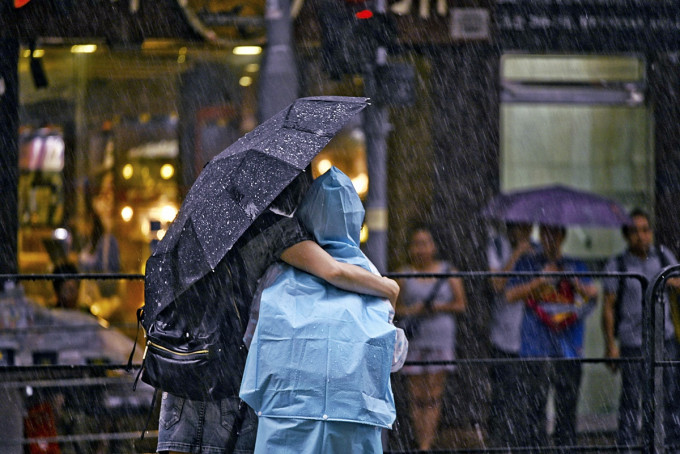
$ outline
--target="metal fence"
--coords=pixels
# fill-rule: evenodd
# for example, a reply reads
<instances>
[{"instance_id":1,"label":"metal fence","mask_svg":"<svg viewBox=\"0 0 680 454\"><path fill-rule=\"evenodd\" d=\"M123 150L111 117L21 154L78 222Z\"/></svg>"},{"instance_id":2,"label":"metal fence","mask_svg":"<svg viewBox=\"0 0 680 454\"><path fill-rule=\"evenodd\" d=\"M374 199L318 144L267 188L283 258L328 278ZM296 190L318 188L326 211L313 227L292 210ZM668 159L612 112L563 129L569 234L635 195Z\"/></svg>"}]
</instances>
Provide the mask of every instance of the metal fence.
<instances>
[{"instance_id":1,"label":"metal fence","mask_svg":"<svg viewBox=\"0 0 680 454\"><path fill-rule=\"evenodd\" d=\"M493 277L556 277L621 278L638 280L644 291L643 318L643 356L639 358L606 359L602 358L583 358L577 359L543 358L522 359L476 358L429 362L407 362L406 365L464 365L468 367L482 367L515 362L569 362L592 363L619 362L642 362L644 366L644 382L642 404L642 422L641 443L637 446L596 445L560 446L493 447L437 450L430 452L447 453L542 452L610 452L633 451L657 454L668 452L676 447L664 446L663 413L663 368L680 365L680 361L664 360L664 315L663 292L669 278L680 274L680 264L663 269L650 284L642 274L618 272L550 272L490 272L482 271L435 273L389 273L391 278L428 278L455 277L470 280L481 280ZM124 408L126 396L130 396L134 376L140 365L134 363L132 371L124 372L126 364L97 364L70 366L53 364L44 366L26 365L0 365L0 390L16 398L24 398L35 389L62 389L83 388L108 391L113 407ZM0 438L0 452L10 452L12 447L23 447L16 452L22 452L29 446L69 445L104 442L114 446L118 443L129 443L105 452L119 452L114 449L135 450L139 452L154 452L154 444L141 445L133 442L140 439L147 417L153 409L148 404L132 405L132 421L136 428L126 427L122 430L108 432L105 424L90 433L25 438L21 427L17 426L13 436L4 433ZM30 275L0 274L0 282L9 281L65 279L88 279L143 280L145 276L138 274L53 274ZM154 421L148 426L155 430L145 431L147 440L153 440L157 433ZM112 415L107 413L102 419L110 420ZM0 335L8 334L8 329L2 329ZM402 453L418 451L390 451ZM112 377L111 371L120 372ZM116 389L122 390L116 397Z\"/></svg>"}]
</instances>

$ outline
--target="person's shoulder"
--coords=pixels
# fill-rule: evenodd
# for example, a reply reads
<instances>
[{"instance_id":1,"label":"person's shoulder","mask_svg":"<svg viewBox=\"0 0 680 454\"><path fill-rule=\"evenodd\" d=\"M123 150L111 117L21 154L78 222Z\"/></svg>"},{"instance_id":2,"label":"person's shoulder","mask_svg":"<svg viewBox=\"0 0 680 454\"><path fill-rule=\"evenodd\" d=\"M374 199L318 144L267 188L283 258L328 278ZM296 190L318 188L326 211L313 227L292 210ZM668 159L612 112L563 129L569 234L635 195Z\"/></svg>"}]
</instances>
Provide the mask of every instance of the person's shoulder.
<instances>
[{"instance_id":1,"label":"person's shoulder","mask_svg":"<svg viewBox=\"0 0 680 454\"><path fill-rule=\"evenodd\" d=\"M657 248L658 254L662 254L665 256L666 260L669 264L675 264L679 263L674 253L667 247L661 244L657 246Z\"/></svg>"},{"instance_id":2,"label":"person's shoulder","mask_svg":"<svg viewBox=\"0 0 680 454\"><path fill-rule=\"evenodd\" d=\"M443 272L457 272L458 268L450 262L445 260L441 260L439 263L439 269Z\"/></svg>"},{"instance_id":3,"label":"person's shoulder","mask_svg":"<svg viewBox=\"0 0 680 454\"><path fill-rule=\"evenodd\" d=\"M520 256L515 265L515 269L523 268L530 268L534 266L538 266L545 261L545 258L541 251L535 249L525 253L521 256Z\"/></svg>"}]
</instances>

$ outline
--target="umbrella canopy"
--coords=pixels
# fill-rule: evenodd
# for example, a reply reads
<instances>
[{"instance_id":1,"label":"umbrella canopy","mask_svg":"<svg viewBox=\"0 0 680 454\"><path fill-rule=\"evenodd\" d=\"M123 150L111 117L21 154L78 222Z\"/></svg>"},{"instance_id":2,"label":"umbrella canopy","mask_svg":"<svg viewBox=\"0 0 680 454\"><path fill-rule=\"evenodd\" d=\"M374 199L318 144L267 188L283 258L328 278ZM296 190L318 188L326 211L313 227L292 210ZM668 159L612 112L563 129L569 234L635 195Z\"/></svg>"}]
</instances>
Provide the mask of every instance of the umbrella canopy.
<instances>
[{"instance_id":1,"label":"umbrella canopy","mask_svg":"<svg viewBox=\"0 0 680 454\"><path fill-rule=\"evenodd\" d=\"M224 150L207 164L189 191L174 221L146 263L145 298L145 319L149 320L189 287L216 267L229 250L252 223L289 184L302 172L312 159L351 118L367 106L367 98L339 97L313 97L299 99Z\"/></svg>"},{"instance_id":2,"label":"umbrella canopy","mask_svg":"<svg viewBox=\"0 0 680 454\"><path fill-rule=\"evenodd\" d=\"M482 211L483 216L508 222L569 226L574 225L596 227L617 227L631 223L630 219L623 207L615 201L593 193L582 191L559 185L553 185L498 194Z\"/></svg>"}]
</instances>

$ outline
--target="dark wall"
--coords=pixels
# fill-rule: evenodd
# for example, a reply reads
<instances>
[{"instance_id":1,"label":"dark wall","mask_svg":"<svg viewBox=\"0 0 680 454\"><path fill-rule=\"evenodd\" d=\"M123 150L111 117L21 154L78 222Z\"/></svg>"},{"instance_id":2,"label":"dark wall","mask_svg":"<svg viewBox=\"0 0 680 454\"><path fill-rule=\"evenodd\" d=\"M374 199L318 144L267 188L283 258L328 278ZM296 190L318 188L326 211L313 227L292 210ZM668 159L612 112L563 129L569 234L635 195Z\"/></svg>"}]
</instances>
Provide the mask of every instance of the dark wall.
<instances>
[{"instance_id":1,"label":"dark wall","mask_svg":"<svg viewBox=\"0 0 680 454\"><path fill-rule=\"evenodd\" d=\"M654 120L654 133L656 180L656 200L655 211L657 240L672 249L677 255L680 251L680 111L680 56L676 52L657 54L648 56L648 68L649 98Z\"/></svg>"},{"instance_id":2,"label":"dark wall","mask_svg":"<svg viewBox=\"0 0 680 454\"><path fill-rule=\"evenodd\" d=\"M19 118L18 77L19 42L14 39L0 39L0 78L2 89L0 93L0 195L2 206L0 210L0 274L4 273L13 274L18 271L17 250L18 220L17 216L18 208L18 140Z\"/></svg>"},{"instance_id":3,"label":"dark wall","mask_svg":"<svg viewBox=\"0 0 680 454\"><path fill-rule=\"evenodd\" d=\"M462 270L486 270L486 260L484 252L487 236L486 227L478 212L492 194L498 190L499 172L499 116L498 83L499 53L495 47L487 43L468 43L443 49L432 58L432 117L431 130L434 158L432 178L434 182L432 216L444 256ZM487 280L465 280L468 303L467 313L459 318L458 349L461 357L486 357L487 325L491 298ZM466 389L470 392L454 394L452 408L458 409L455 419L459 424L470 425L483 419L485 387L478 385L486 380L485 368L475 367L466 370L461 366L462 373L456 375L457 389Z\"/></svg>"}]
</instances>

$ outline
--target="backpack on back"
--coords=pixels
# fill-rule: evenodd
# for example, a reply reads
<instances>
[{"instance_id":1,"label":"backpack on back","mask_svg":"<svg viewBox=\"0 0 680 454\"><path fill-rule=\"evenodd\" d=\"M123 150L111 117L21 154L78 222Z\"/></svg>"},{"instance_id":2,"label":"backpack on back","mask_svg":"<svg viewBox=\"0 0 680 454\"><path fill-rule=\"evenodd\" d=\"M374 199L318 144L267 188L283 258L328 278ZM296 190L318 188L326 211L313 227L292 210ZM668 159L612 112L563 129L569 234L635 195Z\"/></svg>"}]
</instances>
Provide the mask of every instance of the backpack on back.
<instances>
[{"instance_id":1,"label":"backpack on back","mask_svg":"<svg viewBox=\"0 0 680 454\"><path fill-rule=\"evenodd\" d=\"M141 373L141 380L152 386L177 396L195 400L215 400L237 395L247 352L243 345L242 339L248 314L241 315L242 310L236 302L229 266L224 260L216 270L194 284L152 319L145 317L143 306L138 312L138 319L145 331L146 348Z\"/></svg>"}]
</instances>

